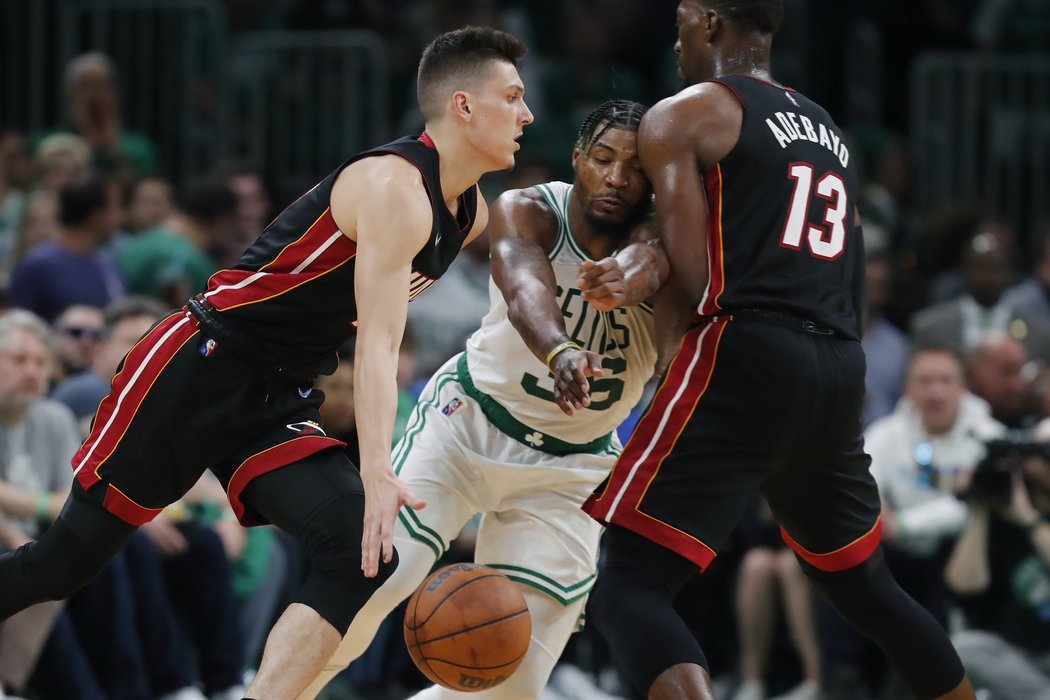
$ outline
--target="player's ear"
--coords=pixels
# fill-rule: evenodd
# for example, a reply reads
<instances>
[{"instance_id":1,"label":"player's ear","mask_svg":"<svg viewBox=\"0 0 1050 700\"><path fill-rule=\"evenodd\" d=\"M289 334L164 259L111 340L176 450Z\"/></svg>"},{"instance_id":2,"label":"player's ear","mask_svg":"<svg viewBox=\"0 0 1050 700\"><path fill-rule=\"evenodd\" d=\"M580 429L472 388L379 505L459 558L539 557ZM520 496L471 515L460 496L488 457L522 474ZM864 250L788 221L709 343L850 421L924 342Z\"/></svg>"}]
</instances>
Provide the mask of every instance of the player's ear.
<instances>
[{"instance_id":1,"label":"player's ear","mask_svg":"<svg viewBox=\"0 0 1050 700\"><path fill-rule=\"evenodd\" d=\"M571 160L572 167L574 172L578 171L577 170L577 165L579 158L584 157L578 145L573 148Z\"/></svg>"},{"instance_id":2,"label":"player's ear","mask_svg":"<svg viewBox=\"0 0 1050 700\"><path fill-rule=\"evenodd\" d=\"M453 114L459 118L469 122L472 117L471 112L470 95L464 91L457 91L452 94L451 102Z\"/></svg>"}]
</instances>

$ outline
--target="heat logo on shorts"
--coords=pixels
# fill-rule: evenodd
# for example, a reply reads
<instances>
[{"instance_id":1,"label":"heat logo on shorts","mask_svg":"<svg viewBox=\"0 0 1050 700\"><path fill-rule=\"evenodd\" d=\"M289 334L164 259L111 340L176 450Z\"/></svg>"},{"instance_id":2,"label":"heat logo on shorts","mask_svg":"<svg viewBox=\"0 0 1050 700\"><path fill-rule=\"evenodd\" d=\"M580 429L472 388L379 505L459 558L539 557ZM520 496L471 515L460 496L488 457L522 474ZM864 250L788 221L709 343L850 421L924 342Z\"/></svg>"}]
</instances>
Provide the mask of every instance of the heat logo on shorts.
<instances>
[{"instance_id":1,"label":"heat logo on shorts","mask_svg":"<svg viewBox=\"0 0 1050 700\"><path fill-rule=\"evenodd\" d=\"M449 401L441 410L442 413L447 416L450 416L457 410L462 406L463 402L457 397Z\"/></svg>"},{"instance_id":2,"label":"heat logo on shorts","mask_svg":"<svg viewBox=\"0 0 1050 700\"><path fill-rule=\"evenodd\" d=\"M287 428L301 435L319 435L326 436L325 432L318 424L313 421L304 421L285 425Z\"/></svg>"},{"instance_id":3,"label":"heat logo on shorts","mask_svg":"<svg viewBox=\"0 0 1050 700\"><path fill-rule=\"evenodd\" d=\"M217 343L213 338L208 338L200 345L199 350L200 354L205 357L209 357L217 347Z\"/></svg>"}]
</instances>

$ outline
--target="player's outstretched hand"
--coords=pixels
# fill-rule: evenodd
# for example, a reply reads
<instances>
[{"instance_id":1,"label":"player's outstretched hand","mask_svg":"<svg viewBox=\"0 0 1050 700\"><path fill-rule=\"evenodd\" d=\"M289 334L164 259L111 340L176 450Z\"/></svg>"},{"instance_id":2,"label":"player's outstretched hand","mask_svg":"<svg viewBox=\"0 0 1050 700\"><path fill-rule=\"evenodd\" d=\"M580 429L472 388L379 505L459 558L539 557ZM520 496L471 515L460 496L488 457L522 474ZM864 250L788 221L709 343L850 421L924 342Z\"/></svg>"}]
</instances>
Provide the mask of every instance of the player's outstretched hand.
<instances>
[{"instance_id":1,"label":"player's outstretched hand","mask_svg":"<svg viewBox=\"0 0 1050 700\"><path fill-rule=\"evenodd\" d=\"M604 373L601 363L603 358L597 353L584 350L567 349L557 354L552 361L550 369L554 377L554 387L555 401L565 414L571 416L578 410L590 406L589 385L588 376L601 377Z\"/></svg>"},{"instance_id":2,"label":"player's outstretched hand","mask_svg":"<svg viewBox=\"0 0 1050 700\"><path fill-rule=\"evenodd\" d=\"M362 552L361 568L366 577L374 577L378 572L380 555L384 563L390 562L393 555L393 536L394 522L401 507L405 505L417 510L426 506L425 501L415 497L404 483L388 470L378 475L368 474L362 469L362 477L365 493L365 510L361 548Z\"/></svg>"},{"instance_id":3,"label":"player's outstretched hand","mask_svg":"<svg viewBox=\"0 0 1050 700\"><path fill-rule=\"evenodd\" d=\"M598 311L610 311L623 305L626 299L626 286L624 272L617 260L611 256L598 261L583 261L577 282L582 294L582 298Z\"/></svg>"}]
</instances>

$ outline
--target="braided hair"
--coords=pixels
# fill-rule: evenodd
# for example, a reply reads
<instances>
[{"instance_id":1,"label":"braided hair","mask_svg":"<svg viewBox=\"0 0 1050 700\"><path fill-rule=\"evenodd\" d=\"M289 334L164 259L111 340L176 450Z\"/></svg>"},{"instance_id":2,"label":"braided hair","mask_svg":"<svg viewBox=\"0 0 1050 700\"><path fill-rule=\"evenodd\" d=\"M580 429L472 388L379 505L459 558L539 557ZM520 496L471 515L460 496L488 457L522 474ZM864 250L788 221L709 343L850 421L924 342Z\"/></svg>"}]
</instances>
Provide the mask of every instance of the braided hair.
<instances>
[{"instance_id":1,"label":"braided hair","mask_svg":"<svg viewBox=\"0 0 1050 700\"><path fill-rule=\"evenodd\" d=\"M641 120L648 109L645 105L627 100L610 100L600 105L589 114L582 123L577 136L576 147L581 153L586 154L594 144L611 128L618 128L637 132Z\"/></svg>"}]
</instances>

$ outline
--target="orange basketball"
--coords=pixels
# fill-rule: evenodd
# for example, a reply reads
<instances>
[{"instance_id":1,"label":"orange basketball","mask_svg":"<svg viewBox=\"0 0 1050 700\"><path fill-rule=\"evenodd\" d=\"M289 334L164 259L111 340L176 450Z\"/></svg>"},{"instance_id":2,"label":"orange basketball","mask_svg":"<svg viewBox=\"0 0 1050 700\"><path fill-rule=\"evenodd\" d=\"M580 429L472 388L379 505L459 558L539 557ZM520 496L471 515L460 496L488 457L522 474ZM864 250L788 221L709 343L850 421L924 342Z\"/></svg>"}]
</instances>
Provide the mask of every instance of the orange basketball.
<instances>
[{"instance_id":1,"label":"orange basketball","mask_svg":"<svg viewBox=\"0 0 1050 700\"><path fill-rule=\"evenodd\" d=\"M404 623L404 636L411 657L421 672L434 683L453 690L468 692L489 689L505 681L522 662L529 646L531 635L531 619L524 596L504 574L487 567L466 563L446 566L434 572L422 583L409 600Z\"/></svg>"}]
</instances>

